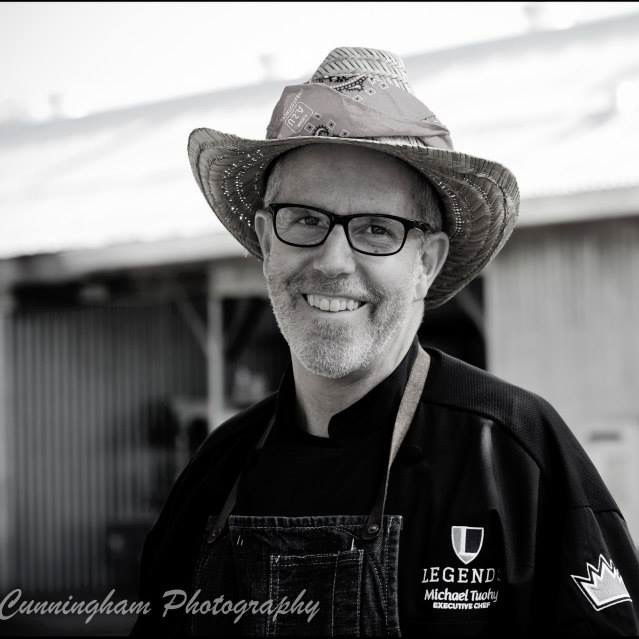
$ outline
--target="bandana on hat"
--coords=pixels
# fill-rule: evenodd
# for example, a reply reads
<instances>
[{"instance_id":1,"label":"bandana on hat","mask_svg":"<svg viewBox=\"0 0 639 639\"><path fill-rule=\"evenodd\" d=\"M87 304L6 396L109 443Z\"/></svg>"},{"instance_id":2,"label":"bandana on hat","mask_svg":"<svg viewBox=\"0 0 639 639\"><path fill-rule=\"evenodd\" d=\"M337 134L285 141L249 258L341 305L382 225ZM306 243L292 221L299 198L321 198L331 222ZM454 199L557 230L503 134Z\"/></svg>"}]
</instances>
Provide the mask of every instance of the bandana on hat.
<instances>
[{"instance_id":1,"label":"bandana on hat","mask_svg":"<svg viewBox=\"0 0 639 639\"><path fill-rule=\"evenodd\" d=\"M271 121L267 129L267 139L280 139L303 135L348 137L413 136L427 138L429 146L453 149L448 129L439 122L433 113L413 96L391 85L387 81L363 76L357 80L331 86L315 83L286 87L274 110Z\"/></svg>"}]
</instances>

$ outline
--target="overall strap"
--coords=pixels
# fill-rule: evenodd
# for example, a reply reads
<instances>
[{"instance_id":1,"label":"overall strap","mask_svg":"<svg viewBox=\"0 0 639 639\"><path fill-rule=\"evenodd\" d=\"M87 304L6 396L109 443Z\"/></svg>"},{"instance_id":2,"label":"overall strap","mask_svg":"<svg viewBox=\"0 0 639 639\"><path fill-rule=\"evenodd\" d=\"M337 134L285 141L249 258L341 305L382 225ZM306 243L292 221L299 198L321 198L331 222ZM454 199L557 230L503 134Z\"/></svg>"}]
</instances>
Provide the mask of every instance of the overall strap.
<instances>
[{"instance_id":1,"label":"overall strap","mask_svg":"<svg viewBox=\"0 0 639 639\"><path fill-rule=\"evenodd\" d=\"M380 531L383 517L391 467L401 444L414 416L428 372L430 361L429 357L419 344L418 350L398 411L394 425L388 463L385 474L372 510L367 519L361 534L362 538L369 540L375 538ZM214 524L209 534L208 541L213 542L221 533L236 503L238 489L246 464L238 475ZM262 448L275 422L275 415L273 415L255 446L255 450Z\"/></svg>"},{"instance_id":2,"label":"overall strap","mask_svg":"<svg viewBox=\"0 0 639 639\"><path fill-rule=\"evenodd\" d=\"M381 529L385 506L391 467L400 446L411 424L419 402L430 365L430 358L419 344L418 351L410 373L409 378L402 397L394 425L387 468L375 502L361 533L361 537L366 540L372 540L378 535Z\"/></svg>"},{"instance_id":3,"label":"overall strap","mask_svg":"<svg viewBox=\"0 0 639 639\"><path fill-rule=\"evenodd\" d=\"M217 517L208 537L208 542L213 542L221 533L225 525L228 518L236 504L237 494L239 485L248 461L248 459L244 466L238 475L232 487L220 512ZM275 414L270 419L265 429L260 438L255 445L254 450L258 450L262 448L275 422Z\"/></svg>"}]
</instances>

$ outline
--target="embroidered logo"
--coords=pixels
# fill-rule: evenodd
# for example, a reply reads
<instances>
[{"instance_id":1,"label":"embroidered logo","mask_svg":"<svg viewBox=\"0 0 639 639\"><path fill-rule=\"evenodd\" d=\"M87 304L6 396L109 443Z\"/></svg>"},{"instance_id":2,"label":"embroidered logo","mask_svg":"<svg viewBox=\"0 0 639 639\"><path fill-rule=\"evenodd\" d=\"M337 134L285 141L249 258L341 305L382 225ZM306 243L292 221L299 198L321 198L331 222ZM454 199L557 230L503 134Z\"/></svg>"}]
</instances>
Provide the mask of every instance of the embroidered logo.
<instances>
[{"instance_id":1,"label":"embroidered logo","mask_svg":"<svg viewBox=\"0 0 639 639\"><path fill-rule=\"evenodd\" d=\"M451 538L453 549L458 558L465 564L472 562L477 556L481 550L484 536L484 527L451 526Z\"/></svg>"},{"instance_id":2,"label":"embroidered logo","mask_svg":"<svg viewBox=\"0 0 639 639\"><path fill-rule=\"evenodd\" d=\"M600 553L597 568L587 562L587 576L571 575L575 583L595 610L598 611L625 601L632 601L620 573L611 560L606 560Z\"/></svg>"}]
</instances>

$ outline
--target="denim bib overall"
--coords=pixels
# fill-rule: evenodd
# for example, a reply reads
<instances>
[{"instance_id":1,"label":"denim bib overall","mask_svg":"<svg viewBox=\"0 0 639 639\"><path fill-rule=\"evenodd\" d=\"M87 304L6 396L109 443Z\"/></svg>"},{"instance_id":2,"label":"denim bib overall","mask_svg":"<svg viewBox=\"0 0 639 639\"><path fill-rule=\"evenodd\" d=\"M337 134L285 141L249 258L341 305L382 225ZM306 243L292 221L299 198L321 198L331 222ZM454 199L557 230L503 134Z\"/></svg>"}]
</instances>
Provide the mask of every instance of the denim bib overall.
<instances>
[{"instance_id":1,"label":"denim bib overall","mask_svg":"<svg viewBox=\"0 0 639 639\"><path fill-rule=\"evenodd\" d=\"M429 356L419 346L394 424L387 466L370 515L267 516L232 515L241 476L240 472L219 514L210 517L194 573L194 592L201 591L200 600L217 601L217 612L190 614L190 629L194 635L291 636L400 636L398 604L398 567L401 515L385 515L384 510L391 466L415 413L429 367ZM263 447L274 421L272 417L255 449Z\"/></svg>"}]
</instances>

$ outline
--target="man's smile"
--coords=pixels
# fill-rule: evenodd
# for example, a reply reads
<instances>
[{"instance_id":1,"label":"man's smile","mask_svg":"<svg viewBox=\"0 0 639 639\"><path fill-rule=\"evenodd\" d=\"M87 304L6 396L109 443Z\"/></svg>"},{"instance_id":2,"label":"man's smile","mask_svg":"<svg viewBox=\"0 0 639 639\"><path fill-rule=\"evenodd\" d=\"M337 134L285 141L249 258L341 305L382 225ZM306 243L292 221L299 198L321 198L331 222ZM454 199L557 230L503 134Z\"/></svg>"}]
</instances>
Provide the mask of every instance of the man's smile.
<instances>
[{"instance_id":1,"label":"man's smile","mask_svg":"<svg viewBox=\"0 0 639 639\"><path fill-rule=\"evenodd\" d=\"M327 312L351 312L356 310L365 304L365 302L347 297L319 295L317 294L303 294L304 300L312 307Z\"/></svg>"}]
</instances>

